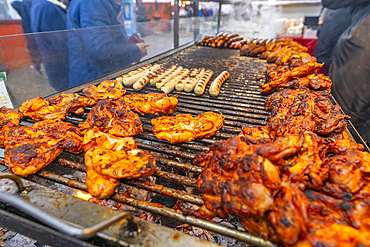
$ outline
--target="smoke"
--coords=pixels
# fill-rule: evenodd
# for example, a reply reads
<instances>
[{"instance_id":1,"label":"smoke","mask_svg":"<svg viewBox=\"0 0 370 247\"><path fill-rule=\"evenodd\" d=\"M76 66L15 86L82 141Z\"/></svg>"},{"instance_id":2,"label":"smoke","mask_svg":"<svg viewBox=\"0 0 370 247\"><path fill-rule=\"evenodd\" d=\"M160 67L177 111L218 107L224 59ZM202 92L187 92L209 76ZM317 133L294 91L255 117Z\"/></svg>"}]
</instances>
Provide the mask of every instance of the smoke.
<instances>
[{"instance_id":1,"label":"smoke","mask_svg":"<svg viewBox=\"0 0 370 247\"><path fill-rule=\"evenodd\" d=\"M260 4L250 0L242 1L235 2L229 6L222 5L224 6L222 8L226 7L225 11L230 13L226 18L222 18L223 24L221 29L227 31L233 32L241 34L245 38L255 37L266 38L275 38L276 34L276 28L275 21L281 13L281 6L265 4L262 3Z\"/></svg>"}]
</instances>

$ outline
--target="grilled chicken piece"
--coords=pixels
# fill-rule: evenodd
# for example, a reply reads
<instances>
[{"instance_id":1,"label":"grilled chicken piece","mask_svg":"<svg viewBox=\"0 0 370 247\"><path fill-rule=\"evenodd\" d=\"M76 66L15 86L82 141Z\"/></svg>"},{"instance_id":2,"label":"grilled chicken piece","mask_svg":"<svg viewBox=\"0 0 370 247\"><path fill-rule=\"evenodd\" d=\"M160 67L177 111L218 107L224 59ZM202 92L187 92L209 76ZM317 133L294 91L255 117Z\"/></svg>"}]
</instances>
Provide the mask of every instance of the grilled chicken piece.
<instances>
[{"instance_id":1,"label":"grilled chicken piece","mask_svg":"<svg viewBox=\"0 0 370 247\"><path fill-rule=\"evenodd\" d=\"M143 115L146 114L156 115L163 114L167 115L172 113L176 110L178 102L177 95L169 97L165 94L150 93L146 94L134 94L128 95L121 99L129 105L130 109Z\"/></svg>"},{"instance_id":2,"label":"grilled chicken piece","mask_svg":"<svg viewBox=\"0 0 370 247\"><path fill-rule=\"evenodd\" d=\"M92 85L87 86L83 91L83 92L86 96L95 100L108 99L115 100L113 99L118 99L126 94L126 91L120 82L116 80L107 80L109 81L104 81L100 83L97 87Z\"/></svg>"},{"instance_id":3,"label":"grilled chicken piece","mask_svg":"<svg viewBox=\"0 0 370 247\"><path fill-rule=\"evenodd\" d=\"M327 77L323 75L319 75L315 74L323 65L312 61L307 61L302 59L301 55L292 55L292 53L289 49L276 60L277 65L281 65L279 67L273 66L269 66L265 72L266 74L266 82L261 84L261 94L269 94L279 88L289 88L308 87L313 89L318 90L330 89L331 85L331 80ZM308 78L300 79L300 77L307 77Z\"/></svg>"},{"instance_id":4,"label":"grilled chicken piece","mask_svg":"<svg viewBox=\"0 0 370 247\"><path fill-rule=\"evenodd\" d=\"M92 106L97 103L95 100L84 97L79 95L75 93L69 94L62 94L62 93L56 96L53 96L46 100L40 97L35 98L25 101L22 105L18 110L24 117L31 117L34 121L53 120L62 120L66 118L67 113L73 112L76 114L83 114L86 106Z\"/></svg>"},{"instance_id":5,"label":"grilled chicken piece","mask_svg":"<svg viewBox=\"0 0 370 247\"><path fill-rule=\"evenodd\" d=\"M193 140L196 138L208 138L212 136L223 126L223 122L224 118L222 114L218 114L213 112L207 112L196 116L198 117L193 117L189 114L181 114L174 116L164 116L156 119L152 119L151 122L153 126L152 130L158 139L166 140L173 144L174 143L188 142Z\"/></svg>"},{"instance_id":6,"label":"grilled chicken piece","mask_svg":"<svg viewBox=\"0 0 370 247\"><path fill-rule=\"evenodd\" d=\"M12 129L18 126L21 118L21 114L9 108L5 108L4 106L0 108L0 148L4 148L4 144L6 137L11 129Z\"/></svg>"},{"instance_id":7,"label":"grilled chicken piece","mask_svg":"<svg viewBox=\"0 0 370 247\"><path fill-rule=\"evenodd\" d=\"M242 132L238 137L245 143L250 145L252 144L269 143L271 142L271 138L269 134L269 129L265 126L259 127L252 127L254 128L248 127L244 127L242 128Z\"/></svg>"},{"instance_id":8,"label":"grilled chicken piece","mask_svg":"<svg viewBox=\"0 0 370 247\"><path fill-rule=\"evenodd\" d=\"M91 159L87 158L86 160L85 158L86 170L86 177L85 181L87 188L88 192L94 197L99 200L106 199L112 196L119 185L119 180L108 176L102 175L98 173L92 168Z\"/></svg>"},{"instance_id":9,"label":"grilled chicken piece","mask_svg":"<svg viewBox=\"0 0 370 247\"><path fill-rule=\"evenodd\" d=\"M322 74L317 74L315 73L302 78L298 78L278 85L277 88L292 88L290 89L299 88L308 88L316 90L326 90L330 91L331 90L332 82L329 77L326 76Z\"/></svg>"},{"instance_id":10,"label":"grilled chicken piece","mask_svg":"<svg viewBox=\"0 0 370 247\"><path fill-rule=\"evenodd\" d=\"M305 63L301 66L297 67L291 69L291 74L292 78L298 77L302 77L315 73L320 69L322 68L324 64L322 62L322 64L314 62L308 62L310 63Z\"/></svg>"},{"instance_id":11,"label":"grilled chicken piece","mask_svg":"<svg viewBox=\"0 0 370 247\"><path fill-rule=\"evenodd\" d=\"M206 218L211 217L216 215L223 216L230 213L237 215L262 215L273 206L273 198L280 186L281 182L278 168L267 159L256 154L253 154L254 149L242 141L240 137L235 137L222 141L218 142L212 145L209 151L197 154L193 162L196 165L203 167L203 172L198 178L197 185L204 201L203 207L196 211L187 212L198 217Z\"/></svg>"},{"instance_id":12,"label":"grilled chicken piece","mask_svg":"<svg viewBox=\"0 0 370 247\"><path fill-rule=\"evenodd\" d=\"M57 105L50 105L50 103L46 100L40 97L38 97L26 101L22 103L22 105L18 110L24 117L28 117L33 119L34 121L53 120L61 119L65 119L66 117L67 112L65 108Z\"/></svg>"},{"instance_id":13,"label":"grilled chicken piece","mask_svg":"<svg viewBox=\"0 0 370 247\"><path fill-rule=\"evenodd\" d=\"M332 133L338 133L342 132L346 125L344 120L349 117L341 113L339 106L333 106L330 101L329 95L327 91L312 91L305 89L299 89L295 90L285 90L274 93L268 97L265 103L266 110L271 110L268 120L268 125L271 131L270 136L280 136L286 133L294 134L298 134L305 131L312 131L324 135L328 135Z\"/></svg>"},{"instance_id":14,"label":"grilled chicken piece","mask_svg":"<svg viewBox=\"0 0 370 247\"><path fill-rule=\"evenodd\" d=\"M281 184L279 169L269 160L256 154L252 154L239 158L241 159L236 158L235 162L238 163L238 167L233 173L233 177L229 180L226 181L221 195L222 199L222 205L225 212L229 214L240 215L262 215L273 207L274 203L274 197L280 188Z\"/></svg>"},{"instance_id":15,"label":"grilled chicken piece","mask_svg":"<svg viewBox=\"0 0 370 247\"><path fill-rule=\"evenodd\" d=\"M315 247L319 246L328 247L347 247L370 246L370 231L361 231L349 226L343 224L333 223L328 223L323 220L319 222L315 221L309 224L313 226L307 236L302 240L297 242L292 246L299 247Z\"/></svg>"},{"instance_id":16,"label":"grilled chicken piece","mask_svg":"<svg viewBox=\"0 0 370 247\"><path fill-rule=\"evenodd\" d=\"M84 133L89 129L96 127L99 131L111 134L117 136L124 137L133 136L143 131L141 121L138 115L130 110L127 104L124 104L124 102L120 101L100 100L91 110L87 115L87 118L85 122L79 124L82 133Z\"/></svg>"},{"instance_id":17,"label":"grilled chicken piece","mask_svg":"<svg viewBox=\"0 0 370 247\"><path fill-rule=\"evenodd\" d=\"M60 93L59 95L53 96L52 96L46 100L51 104L49 105L59 106L67 109L67 113L73 112L76 114L83 114L85 109L85 107L89 107L95 105L97 102L93 99L78 95L77 93L66 94Z\"/></svg>"},{"instance_id":18,"label":"grilled chicken piece","mask_svg":"<svg viewBox=\"0 0 370 247\"><path fill-rule=\"evenodd\" d=\"M100 174L114 178L118 179L123 178L137 178L149 176L153 174L156 169L155 160L153 156L147 151L137 149L133 149L129 151L119 150L109 150L96 147L96 148L88 150L85 155L85 162L89 163L90 167Z\"/></svg>"},{"instance_id":19,"label":"grilled chicken piece","mask_svg":"<svg viewBox=\"0 0 370 247\"><path fill-rule=\"evenodd\" d=\"M295 184L291 184L281 188L280 192L276 195L274 207L272 210L267 213L267 218L271 223L275 231L279 237L281 242L288 246L295 243L300 239L305 237L308 232L308 226L309 221L308 212L308 208L309 202L305 195Z\"/></svg>"},{"instance_id":20,"label":"grilled chicken piece","mask_svg":"<svg viewBox=\"0 0 370 247\"><path fill-rule=\"evenodd\" d=\"M42 121L36 123L32 126L22 126L13 128L8 134L8 136L5 142L5 164L13 174L23 176L27 176L36 172L43 168L55 159L64 149L69 152L78 153L82 151L82 138L79 134L79 130L71 124L60 121Z\"/></svg>"},{"instance_id":21,"label":"grilled chicken piece","mask_svg":"<svg viewBox=\"0 0 370 247\"><path fill-rule=\"evenodd\" d=\"M89 150L93 150L96 148L114 151L118 150L129 151L137 148L136 141L131 137L118 137L105 133L98 131L95 127L86 132L84 136L83 144L83 148L85 152L89 152ZM110 197L115 191L119 184L119 180L106 175L101 174L94 170L91 156L85 156L86 172L87 170L86 179L86 184L88 192L93 196L98 199L105 199Z\"/></svg>"},{"instance_id":22,"label":"grilled chicken piece","mask_svg":"<svg viewBox=\"0 0 370 247\"><path fill-rule=\"evenodd\" d=\"M369 246L370 218L369 186L365 185L361 190L354 194L348 194L342 199L337 199L319 192L308 190L304 192L309 201L309 216L311 220L309 225L310 231L306 238L298 242L296 246L316 246L322 244L325 246L363 246Z\"/></svg>"},{"instance_id":23,"label":"grilled chicken piece","mask_svg":"<svg viewBox=\"0 0 370 247\"><path fill-rule=\"evenodd\" d=\"M270 79L272 75L275 74L274 77L267 82L261 84L261 94L268 94L272 92L276 89L277 89L278 85L285 83L291 79L291 72L289 68L289 66L282 66L278 67L277 71L270 75L269 76Z\"/></svg>"},{"instance_id":24,"label":"grilled chicken piece","mask_svg":"<svg viewBox=\"0 0 370 247\"><path fill-rule=\"evenodd\" d=\"M84 136L83 143L83 148L85 152L90 149L97 147L110 150L121 150L128 151L134 149L138 148L137 147L136 141L131 137L116 137L116 136L99 131L96 127L87 131Z\"/></svg>"}]
</instances>

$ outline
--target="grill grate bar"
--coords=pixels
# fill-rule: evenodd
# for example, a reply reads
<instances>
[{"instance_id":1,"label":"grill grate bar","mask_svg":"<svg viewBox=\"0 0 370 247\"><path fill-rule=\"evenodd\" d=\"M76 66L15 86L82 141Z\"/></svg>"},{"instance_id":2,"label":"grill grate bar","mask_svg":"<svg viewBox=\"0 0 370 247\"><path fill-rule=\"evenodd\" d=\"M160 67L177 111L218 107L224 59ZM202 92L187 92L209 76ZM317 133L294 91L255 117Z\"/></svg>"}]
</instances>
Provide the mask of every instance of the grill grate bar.
<instances>
[{"instance_id":1,"label":"grill grate bar","mask_svg":"<svg viewBox=\"0 0 370 247\"><path fill-rule=\"evenodd\" d=\"M155 193L174 198L180 200L192 203L199 205L203 205L203 201L201 197L189 194L185 192L171 188L160 185L155 184L144 180L144 179L133 180L125 179L120 180L125 184L138 187ZM68 167L86 173L86 168L83 164L65 159L58 159L58 163L64 167ZM46 171L41 171L41 174L48 174L49 179L53 177L53 173ZM186 185L191 184L194 182L188 181L184 183ZM180 176L182 178L189 178ZM177 182L181 180L178 179ZM160 177L163 178L163 176Z\"/></svg>"},{"instance_id":2,"label":"grill grate bar","mask_svg":"<svg viewBox=\"0 0 370 247\"><path fill-rule=\"evenodd\" d=\"M196 218L192 216L185 216L179 211L172 209L167 208L159 204L153 203L148 202L136 199L122 194L117 193L112 196L112 199L118 202L126 204L146 211L168 217L174 219L199 227L230 237L255 245L261 246L272 247L276 247L276 245L269 241L267 241L249 234L245 232L241 232L216 223L210 222L206 220ZM86 191L86 185L83 183L76 180L66 178L60 175L45 171L40 171L36 174L41 177L63 184L70 186L77 189Z\"/></svg>"},{"instance_id":3,"label":"grill grate bar","mask_svg":"<svg viewBox=\"0 0 370 247\"><path fill-rule=\"evenodd\" d=\"M201 101L189 100L181 98L181 103L185 103L204 106L210 107L221 108L229 110L236 110L244 112L248 112L252 113L268 115L269 113L270 112L263 110L266 109L262 106L254 106L250 104L241 104L243 103L235 104L235 103L230 105L222 104L222 102L213 103Z\"/></svg>"},{"instance_id":4,"label":"grill grate bar","mask_svg":"<svg viewBox=\"0 0 370 247\"><path fill-rule=\"evenodd\" d=\"M247 94L239 95L237 98L239 100L234 100L232 99L237 97L231 97L231 99L229 98L230 96L226 95L222 95L222 91L220 91L220 95L216 98L219 100L232 101L236 102L240 102L240 98L241 100L250 101L257 101L256 104L259 102L260 105L264 105L265 99L266 97L261 95L251 94ZM142 91L137 91L133 89L129 88L124 88L126 89L128 93L158 93L162 92L154 88L146 87L141 90ZM195 94L190 92L182 92L174 91L169 94L171 95L176 95L176 94L181 96L185 95L186 96L190 96L194 99L198 99L199 101L200 97L199 96L195 96ZM205 93L201 96L202 101L205 97L207 99L216 99ZM222 96L227 96L225 97Z\"/></svg>"},{"instance_id":5,"label":"grill grate bar","mask_svg":"<svg viewBox=\"0 0 370 247\"><path fill-rule=\"evenodd\" d=\"M236 107L237 106L231 107L218 107L213 105L207 104L202 104L202 102L198 103L203 105L191 104L185 104L186 102L185 103L179 102L177 107L184 108L190 108L198 110L207 111L216 111L225 114L240 116L253 118L260 119L266 119L268 115L266 111L257 110L248 108ZM262 114L267 116L255 115L256 114ZM223 109L225 108L230 108L228 109ZM234 109L235 110L230 110L230 109Z\"/></svg>"},{"instance_id":6,"label":"grill grate bar","mask_svg":"<svg viewBox=\"0 0 370 247\"><path fill-rule=\"evenodd\" d=\"M183 176L176 174L161 171L157 170L153 175L157 177L165 179L184 184L185 185L193 187L196 187L196 179L194 179ZM66 159L58 159L57 162L61 165L65 167L69 167L73 169L76 169L83 172L86 172L86 167L84 164Z\"/></svg>"},{"instance_id":7,"label":"grill grate bar","mask_svg":"<svg viewBox=\"0 0 370 247\"><path fill-rule=\"evenodd\" d=\"M180 200L199 205L203 205L203 200L200 196L191 195L185 192L155 184L144 180L137 180L139 181L131 180L124 180L123 183L136 187L147 190L151 192L174 198Z\"/></svg>"},{"instance_id":8,"label":"grill grate bar","mask_svg":"<svg viewBox=\"0 0 370 247\"><path fill-rule=\"evenodd\" d=\"M160 142L162 144L168 144L168 142L166 141L160 140L156 138L154 134L148 133L144 133L136 136L135 137L136 141L141 143L144 141L142 140L136 139L136 137L139 138L143 139L146 141L156 142ZM191 149L197 151L208 151L209 149L210 148L201 145L185 143L180 143L182 144L177 144L176 146L183 148Z\"/></svg>"},{"instance_id":9,"label":"grill grate bar","mask_svg":"<svg viewBox=\"0 0 370 247\"><path fill-rule=\"evenodd\" d=\"M159 143L152 145L139 142L137 144L138 148L146 149L149 150L161 153L169 154L170 155L179 157L191 160L195 157L195 155L191 153L181 151L170 149L167 147L163 145L161 147Z\"/></svg>"}]
</instances>

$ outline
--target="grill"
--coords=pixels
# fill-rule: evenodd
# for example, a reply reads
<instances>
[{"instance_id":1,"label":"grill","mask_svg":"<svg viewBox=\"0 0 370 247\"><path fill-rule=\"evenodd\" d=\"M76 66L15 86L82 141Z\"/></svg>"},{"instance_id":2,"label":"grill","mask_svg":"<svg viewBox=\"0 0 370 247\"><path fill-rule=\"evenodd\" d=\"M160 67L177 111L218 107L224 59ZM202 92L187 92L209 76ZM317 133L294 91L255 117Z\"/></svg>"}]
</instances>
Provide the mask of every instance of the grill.
<instances>
[{"instance_id":1,"label":"grill","mask_svg":"<svg viewBox=\"0 0 370 247\"><path fill-rule=\"evenodd\" d=\"M229 70L230 78L222 85L220 95L216 98L211 97L207 94L208 84L205 95L197 96L193 93L179 92L173 91L170 95L178 95L179 102L176 114L189 113L195 115L210 111L221 113L225 116L224 126L210 139L197 139L191 142L179 144L170 144L166 141L158 140L151 131L151 116L141 116L144 132L134 137L138 143L138 148L150 151L156 159L159 169L152 177L134 180L122 180L118 192L109 200L114 207L120 207L121 203L158 215L163 216L251 244L257 246L275 246L271 242L255 237L243 231L227 227L218 223L187 216L165 204L166 206L153 202L149 202L140 196L132 196L131 189L138 189L172 198L184 202L188 206L194 205L199 206L203 204L203 200L198 194L196 183L197 176L201 173L200 167L192 165L192 160L197 152L208 150L210 145L217 141L229 138L239 133L241 127L265 125L268 114L264 109L265 96L261 96L259 86L264 78L263 72L266 68L266 62L258 59L239 56L238 51L227 49L215 49L204 47L189 46L172 52L170 55L158 57L131 67L130 69L143 66L150 62L156 62L166 67L177 64L189 69L203 67L214 71L211 81L224 70ZM45 185L73 195L79 190L86 191L86 186L82 181L85 175L85 167L83 163L83 155L74 155L70 153L64 152L46 168L35 175L29 176L27 179L38 184ZM355 140L363 144L368 152L367 145L349 122L349 131ZM85 120L82 116L74 115L67 118L68 122L77 124ZM156 88L147 86L139 93L159 92ZM82 85L65 93L77 92L82 94L80 90L87 85ZM102 79L110 79L124 72L119 72ZM136 92L131 88L126 88L128 94ZM21 124L33 124L25 121ZM235 218L236 224L242 225Z\"/></svg>"}]
</instances>

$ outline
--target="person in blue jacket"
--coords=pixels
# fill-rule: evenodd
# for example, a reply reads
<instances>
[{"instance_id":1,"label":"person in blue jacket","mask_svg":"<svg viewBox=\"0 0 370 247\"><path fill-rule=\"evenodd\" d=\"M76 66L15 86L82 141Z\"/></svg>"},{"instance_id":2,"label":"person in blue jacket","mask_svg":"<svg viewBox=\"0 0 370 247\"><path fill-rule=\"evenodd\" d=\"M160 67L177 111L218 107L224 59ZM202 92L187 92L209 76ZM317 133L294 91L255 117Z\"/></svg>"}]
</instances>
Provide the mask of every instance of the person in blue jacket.
<instances>
[{"instance_id":1,"label":"person in blue jacket","mask_svg":"<svg viewBox=\"0 0 370 247\"><path fill-rule=\"evenodd\" d=\"M33 0L30 14L31 24L31 28L33 32L46 32L35 35L37 43L44 65L45 69L50 85L58 91L64 90L68 88L68 82L69 62L68 49L67 32L50 32L55 31L66 30L66 7L60 2L56 0Z\"/></svg>"},{"instance_id":2,"label":"person in blue jacket","mask_svg":"<svg viewBox=\"0 0 370 247\"><path fill-rule=\"evenodd\" d=\"M30 13L32 4L32 0L25 0L21 1L15 1L11 3L12 7L16 10L21 17L22 19L22 26L25 34L32 33L30 17ZM41 67L42 59L38 50L38 48L35 37L34 35L27 35L25 36L26 40L26 46L36 70L40 73L41 73Z\"/></svg>"},{"instance_id":3,"label":"person in blue jacket","mask_svg":"<svg viewBox=\"0 0 370 247\"><path fill-rule=\"evenodd\" d=\"M70 0L69 11L67 18L67 28L75 30L69 33L69 51L70 57L69 86L72 87L106 74L122 68L140 60L142 56L146 55L146 47L150 45L143 43L133 44L129 44L129 39L123 27L117 18L121 8L122 7L113 0Z\"/></svg>"}]
</instances>

